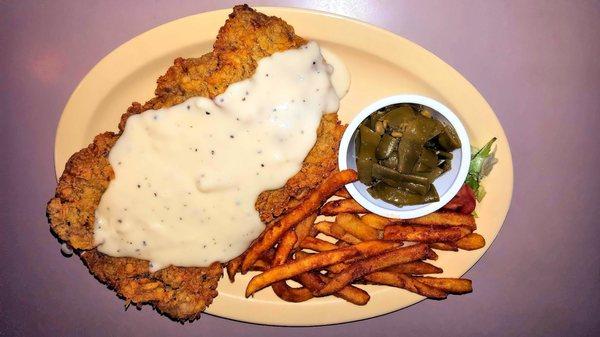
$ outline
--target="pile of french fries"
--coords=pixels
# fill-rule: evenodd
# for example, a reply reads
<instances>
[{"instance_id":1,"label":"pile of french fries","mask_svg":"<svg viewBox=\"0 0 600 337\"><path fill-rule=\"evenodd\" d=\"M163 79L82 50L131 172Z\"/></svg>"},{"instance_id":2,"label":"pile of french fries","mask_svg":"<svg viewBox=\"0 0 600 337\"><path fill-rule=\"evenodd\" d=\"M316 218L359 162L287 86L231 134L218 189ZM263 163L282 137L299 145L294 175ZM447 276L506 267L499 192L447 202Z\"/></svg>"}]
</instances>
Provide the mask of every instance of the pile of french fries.
<instances>
[{"instance_id":1,"label":"pile of french fries","mask_svg":"<svg viewBox=\"0 0 600 337\"><path fill-rule=\"evenodd\" d=\"M475 200L469 190L462 190L443 210L415 219L405 220L385 218L369 212L351 198L343 186L357 180L357 173L351 169L332 174L297 207L270 225L243 255L229 262L227 266L227 273L232 283L237 272L260 271L247 285L246 297L270 286L278 297L289 302L301 302L317 297L333 295L356 305L364 305L371 299L368 293L355 284L385 285L400 288L433 299L444 299L449 294L464 294L472 291L471 281L466 279L432 277L427 275L442 273L442 269L426 261L437 260L436 250L458 251L479 249L485 246L485 239L475 232L476 226L472 213L475 206ZM316 221L319 215L333 217L333 221ZM342 199L326 202L332 195L336 195ZM297 287L287 284L290 279L301 285Z\"/></svg>"}]
</instances>

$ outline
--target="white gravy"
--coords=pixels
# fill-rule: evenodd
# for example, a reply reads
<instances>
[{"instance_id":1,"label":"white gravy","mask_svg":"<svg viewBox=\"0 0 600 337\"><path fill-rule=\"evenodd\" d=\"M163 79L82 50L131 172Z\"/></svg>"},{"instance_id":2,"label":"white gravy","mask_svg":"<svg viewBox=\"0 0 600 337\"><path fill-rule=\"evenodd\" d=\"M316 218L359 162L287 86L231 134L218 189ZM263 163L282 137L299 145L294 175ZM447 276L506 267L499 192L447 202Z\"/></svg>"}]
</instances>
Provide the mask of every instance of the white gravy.
<instances>
[{"instance_id":1,"label":"white gravy","mask_svg":"<svg viewBox=\"0 0 600 337\"><path fill-rule=\"evenodd\" d=\"M316 141L316 131L323 113L338 111L339 98L331 81L332 66L325 63L317 43L310 42L299 49L289 50L261 59L255 73L251 78L230 85L226 91L214 99L196 97L169 108L148 111L129 117L124 131L110 152L109 159L115 175L102 197L96 212L94 238L100 252L117 257L125 256L149 260L151 272L170 266L206 266L215 261L225 262L241 254L264 228L254 207L259 192L280 187L299 170L304 159ZM340 74L342 82L335 85L345 93L349 84L349 76ZM348 72L345 67L337 72Z\"/></svg>"}]
</instances>

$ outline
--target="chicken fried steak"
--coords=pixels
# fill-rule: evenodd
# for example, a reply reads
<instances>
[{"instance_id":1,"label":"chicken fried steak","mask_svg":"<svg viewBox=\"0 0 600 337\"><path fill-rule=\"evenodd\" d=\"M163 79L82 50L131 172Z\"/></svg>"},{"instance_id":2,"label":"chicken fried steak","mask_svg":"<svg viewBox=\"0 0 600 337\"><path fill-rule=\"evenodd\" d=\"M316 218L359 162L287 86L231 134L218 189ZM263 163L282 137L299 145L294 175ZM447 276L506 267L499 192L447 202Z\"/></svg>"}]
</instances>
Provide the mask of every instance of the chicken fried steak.
<instances>
[{"instance_id":1,"label":"chicken fried steak","mask_svg":"<svg viewBox=\"0 0 600 337\"><path fill-rule=\"evenodd\" d=\"M134 258L108 256L97 251L94 246L94 220L96 207L114 174L107 157L112 147L122 133L129 116L148 110L164 108L179 104L191 97L200 96L213 98L223 92L231 84L252 76L260 59L281 51L302 46L306 41L295 34L292 27L279 18L266 16L245 5L234 8L224 26L220 29L212 51L198 58L178 58L165 74L158 79L155 97L144 104L133 103L121 119L118 133L107 132L96 136L92 144L76 153L70 158L58 183L55 196L48 204L47 211L52 231L63 241L75 248L93 275L114 290L128 302L138 305L149 303L159 311L176 320L193 320L209 305L217 294L216 288L222 273L222 265L216 262L207 267L170 267L154 272L149 272L148 261ZM282 188L261 193L255 205L263 222L270 222L301 202L302 198L337 168L337 148L344 129L339 122L336 114L324 114L318 129L317 141L303 163L301 170L286 183Z\"/></svg>"}]
</instances>

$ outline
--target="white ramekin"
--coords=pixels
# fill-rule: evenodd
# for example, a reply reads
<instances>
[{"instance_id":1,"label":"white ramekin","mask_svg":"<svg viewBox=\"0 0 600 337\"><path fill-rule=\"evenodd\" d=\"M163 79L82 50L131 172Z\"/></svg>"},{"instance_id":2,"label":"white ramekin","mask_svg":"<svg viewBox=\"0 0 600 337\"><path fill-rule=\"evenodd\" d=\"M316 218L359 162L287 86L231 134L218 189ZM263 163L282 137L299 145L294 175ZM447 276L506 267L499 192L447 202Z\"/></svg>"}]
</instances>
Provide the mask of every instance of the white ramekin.
<instances>
[{"instance_id":1,"label":"white ramekin","mask_svg":"<svg viewBox=\"0 0 600 337\"><path fill-rule=\"evenodd\" d=\"M419 217L434 212L450 201L456 194L464 183L468 173L471 154L469 138L464 126L456 115L447 107L441 103L431 98L418 95L408 94L387 97L377 101L363 109L349 124L341 140L338 162L340 169L356 169L355 142L357 130L363 120L379 109L391 105L401 103L410 103L423 105L431 109L435 117L452 125L461 141L461 148L453 151L452 169L435 180L434 184L440 197L440 201L419 205L398 207L372 197L366 190L367 186L359 181L346 185L347 190L357 202L370 211L379 215L392 218L407 219Z\"/></svg>"}]
</instances>

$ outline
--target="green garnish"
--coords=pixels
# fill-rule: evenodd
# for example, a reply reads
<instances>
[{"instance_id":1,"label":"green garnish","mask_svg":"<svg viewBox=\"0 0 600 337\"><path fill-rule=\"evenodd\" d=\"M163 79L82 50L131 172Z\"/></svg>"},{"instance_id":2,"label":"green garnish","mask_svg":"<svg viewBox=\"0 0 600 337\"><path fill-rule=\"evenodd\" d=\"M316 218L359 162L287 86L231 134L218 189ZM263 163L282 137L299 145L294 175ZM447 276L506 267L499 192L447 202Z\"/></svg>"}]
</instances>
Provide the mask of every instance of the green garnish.
<instances>
[{"instance_id":1,"label":"green garnish","mask_svg":"<svg viewBox=\"0 0 600 337\"><path fill-rule=\"evenodd\" d=\"M475 194L476 198L480 203L486 193L485 189L481 184L482 179L490 173L493 166L498 161L495 157L495 150L492 152L492 145L498 139L494 137L482 148L473 152L471 159L469 170L465 183L471 187Z\"/></svg>"}]
</instances>

